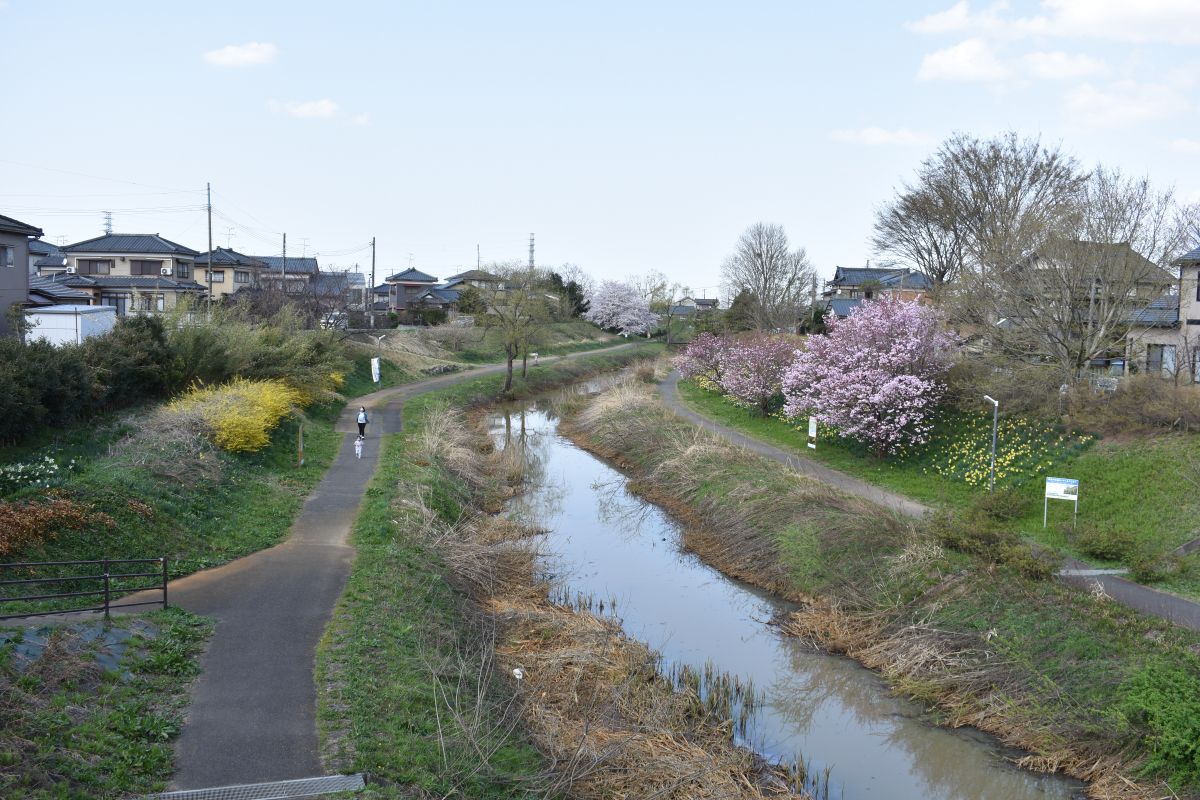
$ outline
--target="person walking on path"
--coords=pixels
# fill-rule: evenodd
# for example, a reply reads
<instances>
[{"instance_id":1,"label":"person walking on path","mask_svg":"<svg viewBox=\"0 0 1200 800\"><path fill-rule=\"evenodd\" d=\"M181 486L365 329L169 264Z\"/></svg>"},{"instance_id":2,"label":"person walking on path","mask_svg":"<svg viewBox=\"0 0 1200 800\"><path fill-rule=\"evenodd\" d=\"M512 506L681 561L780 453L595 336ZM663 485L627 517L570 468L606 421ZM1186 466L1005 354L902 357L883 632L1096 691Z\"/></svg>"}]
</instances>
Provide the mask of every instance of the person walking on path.
<instances>
[{"instance_id":1,"label":"person walking on path","mask_svg":"<svg viewBox=\"0 0 1200 800\"><path fill-rule=\"evenodd\" d=\"M359 432L359 439L365 438L365 432L366 426L369 421L367 412L364 406L361 405L357 416L357 421Z\"/></svg>"},{"instance_id":2,"label":"person walking on path","mask_svg":"<svg viewBox=\"0 0 1200 800\"><path fill-rule=\"evenodd\" d=\"M355 440L355 452L356 458L361 460L363 451L363 439L361 436Z\"/></svg>"}]
</instances>

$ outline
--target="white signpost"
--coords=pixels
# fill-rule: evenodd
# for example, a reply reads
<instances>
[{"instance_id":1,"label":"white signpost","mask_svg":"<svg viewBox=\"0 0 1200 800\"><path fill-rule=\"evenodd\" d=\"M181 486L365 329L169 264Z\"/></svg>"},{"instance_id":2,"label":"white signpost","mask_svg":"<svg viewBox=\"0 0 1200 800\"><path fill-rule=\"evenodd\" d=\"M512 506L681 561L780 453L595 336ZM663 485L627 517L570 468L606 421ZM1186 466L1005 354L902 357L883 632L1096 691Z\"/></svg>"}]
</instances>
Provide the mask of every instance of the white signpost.
<instances>
[{"instance_id":1,"label":"white signpost","mask_svg":"<svg viewBox=\"0 0 1200 800\"><path fill-rule=\"evenodd\" d=\"M1048 525L1048 507L1049 499L1058 499L1072 501L1074 505L1073 527L1077 519L1079 494L1079 481L1076 479L1047 477L1044 498L1044 513L1043 528Z\"/></svg>"},{"instance_id":2,"label":"white signpost","mask_svg":"<svg viewBox=\"0 0 1200 800\"><path fill-rule=\"evenodd\" d=\"M810 416L808 422L808 436L807 447L811 449L816 449L817 431L817 422L815 418Z\"/></svg>"},{"instance_id":3,"label":"white signpost","mask_svg":"<svg viewBox=\"0 0 1200 800\"><path fill-rule=\"evenodd\" d=\"M371 370L373 382L378 383L381 381L381 363L379 357L373 357L371 360Z\"/></svg>"}]
</instances>

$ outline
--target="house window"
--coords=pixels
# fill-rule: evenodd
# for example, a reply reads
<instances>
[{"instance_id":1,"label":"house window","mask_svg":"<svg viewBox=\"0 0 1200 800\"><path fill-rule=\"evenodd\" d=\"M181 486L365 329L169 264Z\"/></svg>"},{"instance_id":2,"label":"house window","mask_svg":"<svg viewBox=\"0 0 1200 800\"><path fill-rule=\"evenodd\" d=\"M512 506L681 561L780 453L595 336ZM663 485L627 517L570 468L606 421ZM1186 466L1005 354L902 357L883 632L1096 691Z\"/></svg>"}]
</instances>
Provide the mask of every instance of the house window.
<instances>
[{"instance_id":1,"label":"house window","mask_svg":"<svg viewBox=\"0 0 1200 800\"><path fill-rule=\"evenodd\" d=\"M110 273L113 263L112 259L79 259L77 262L77 271L81 274L87 275L94 274L106 275Z\"/></svg>"},{"instance_id":2,"label":"house window","mask_svg":"<svg viewBox=\"0 0 1200 800\"><path fill-rule=\"evenodd\" d=\"M210 272L211 283L224 283L224 279L225 275L224 271L220 270L214 270Z\"/></svg>"},{"instance_id":3,"label":"house window","mask_svg":"<svg viewBox=\"0 0 1200 800\"><path fill-rule=\"evenodd\" d=\"M159 276L164 262L157 260L131 260L130 265L130 274L136 276Z\"/></svg>"},{"instance_id":4,"label":"house window","mask_svg":"<svg viewBox=\"0 0 1200 800\"><path fill-rule=\"evenodd\" d=\"M182 262L178 262L175 268L175 277L179 279L190 279L192 272L192 266L190 263Z\"/></svg>"},{"instance_id":5,"label":"house window","mask_svg":"<svg viewBox=\"0 0 1200 800\"><path fill-rule=\"evenodd\" d=\"M15 267L14 258L14 248L7 246L0 246L0 266L11 268Z\"/></svg>"},{"instance_id":6,"label":"house window","mask_svg":"<svg viewBox=\"0 0 1200 800\"><path fill-rule=\"evenodd\" d=\"M1176 345L1150 344L1147 348L1147 373L1174 374L1176 367Z\"/></svg>"},{"instance_id":7,"label":"house window","mask_svg":"<svg viewBox=\"0 0 1200 800\"><path fill-rule=\"evenodd\" d=\"M238 270L234 272L234 282L240 284L250 284L250 272Z\"/></svg>"},{"instance_id":8,"label":"house window","mask_svg":"<svg viewBox=\"0 0 1200 800\"><path fill-rule=\"evenodd\" d=\"M122 293L103 293L101 296L101 305L115 307L117 316L125 316L127 312L129 300L129 295Z\"/></svg>"}]
</instances>

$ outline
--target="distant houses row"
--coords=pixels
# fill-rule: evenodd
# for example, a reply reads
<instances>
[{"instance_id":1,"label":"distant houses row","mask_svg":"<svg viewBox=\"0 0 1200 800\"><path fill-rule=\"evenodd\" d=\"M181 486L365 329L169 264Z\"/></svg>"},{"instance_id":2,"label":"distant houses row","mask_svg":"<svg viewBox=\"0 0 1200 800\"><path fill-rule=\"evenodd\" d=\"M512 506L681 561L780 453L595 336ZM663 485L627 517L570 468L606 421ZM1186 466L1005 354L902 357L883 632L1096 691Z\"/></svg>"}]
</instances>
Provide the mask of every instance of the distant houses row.
<instances>
[{"instance_id":1,"label":"distant houses row","mask_svg":"<svg viewBox=\"0 0 1200 800\"><path fill-rule=\"evenodd\" d=\"M483 289L504 284L500 278L478 269L452 276L444 281L413 268L386 277L383 283L368 290L363 274L321 269L316 258L248 255L222 246L203 253L155 234L111 233L60 247L44 241L42 229L0 214L0 333L12 332L11 307L30 309L64 306L105 306L113 308L116 316L170 311L186 299L223 301L270 292L279 293L298 302L309 301L327 310L390 313L409 320L417 310L434 309L454 316L461 291L468 285Z\"/></svg>"}]
</instances>

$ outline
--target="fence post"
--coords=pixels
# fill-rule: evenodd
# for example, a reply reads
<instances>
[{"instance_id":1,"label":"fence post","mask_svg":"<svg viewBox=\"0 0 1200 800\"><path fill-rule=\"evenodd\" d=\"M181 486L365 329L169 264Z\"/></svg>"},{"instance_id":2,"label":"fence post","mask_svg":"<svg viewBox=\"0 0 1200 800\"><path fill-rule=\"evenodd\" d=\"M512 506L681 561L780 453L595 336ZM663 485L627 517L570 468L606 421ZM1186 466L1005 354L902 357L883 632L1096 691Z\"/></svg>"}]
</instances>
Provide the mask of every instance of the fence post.
<instances>
[{"instance_id":1,"label":"fence post","mask_svg":"<svg viewBox=\"0 0 1200 800\"><path fill-rule=\"evenodd\" d=\"M104 587L104 611L105 621L110 620L110 580L109 563L108 559L104 559L102 563Z\"/></svg>"},{"instance_id":2,"label":"fence post","mask_svg":"<svg viewBox=\"0 0 1200 800\"><path fill-rule=\"evenodd\" d=\"M162 573L163 610L168 607L168 579L167 558L165 556L160 557Z\"/></svg>"}]
</instances>

